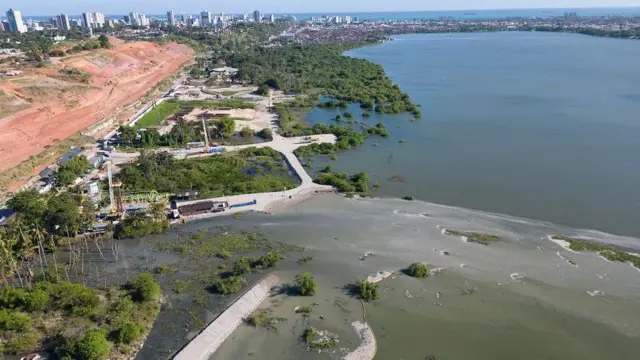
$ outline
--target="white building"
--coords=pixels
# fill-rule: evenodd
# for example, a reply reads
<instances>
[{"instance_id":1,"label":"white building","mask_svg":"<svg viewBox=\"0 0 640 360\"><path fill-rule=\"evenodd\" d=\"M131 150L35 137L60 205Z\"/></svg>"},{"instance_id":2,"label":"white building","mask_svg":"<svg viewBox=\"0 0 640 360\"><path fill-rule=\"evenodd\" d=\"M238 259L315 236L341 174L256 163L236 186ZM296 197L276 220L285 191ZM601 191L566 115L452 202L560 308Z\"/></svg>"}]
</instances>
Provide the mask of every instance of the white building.
<instances>
[{"instance_id":1,"label":"white building","mask_svg":"<svg viewBox=\"0 0 640 360\"><path fill-rule=\"evenodd\" d=\"M145 14L140 14L138 20L138 25L142 27L146 27L150 26L150 21L146 16Z\"/></svg>"},{"instance_id":2,"label":"white building","mask_svg":"<svg viewBox=\"0 0 640 360\"><path fill-rule=\"evenodd\" d=\"M205 10L201 12L200 25L204 27L208 27L212 25L212 23L213 25L211 12L207 11L209 10Z\"/></svg>"},{"instance_id":3,"label":"white building","mask_svg":"<svg viewBox=\"0 0 640 360\"><path fill-rule=\"evenodd\" d=\"M271 23L275 22L275 16L276 15L272 14L270 16L270 22L273 22Z\"/></svg>"},{"instance_id":4,"label":"white building","mask_svg":"<svg viewBox=\"0 0 640 360\"><path fill-rule=\"evenodd\" d=\"M139 18L139 17L137 13L135 12L130 12L129 15L129 19L130 25L135 26L140 25L138 24Z\"/></svg>"},{"instance_id":5,"label":"white building","mask_svg":"<svg viewBox=\"0 0 640 360\"><path fill-rule=\"evenodd\" d=\"M58 29L68 31L71 29L71 26L68 15L65 14L61 14L57 16L57 25Z\"/></svg>"},{"instance_id":6,"label":"white building","mask_svg":"<svg viewBox=\"0 0 640 360\"><path fill-rule=\"evenodd\" d=\"M10 8L6 13L8 19L9 27L9 31L15 33L23 33L27 32L27 28L24 23L22 19L21 13L19 10L15 10Z\"/></svg>"},{"instance_id":7,"label":"white building","mask_svg":"<svg viewBox=\"0 0 640 360\"><path fill-rule=\"evenodd\" d=\"M86 13L82 13L83 19L83 26L86 28L92 28L93 26L93 21L92 16L90 13L84 12Z\"/></svg>"},{"instance_id":8,"label":"white building","mask_svg":"<svg viewBox=\"0 0 640 360\"><path fill-rule=\"evenodd\" d=\"M92 22L94 27L101 27L105 26L106 20L106 18L104 14L99 12L95 12L91 14Z\"/></svg>"},{"instance_id":9,"label":"white building","mask_svg":"<svg viewBox=\"0 0 640 360\"><path fill-rule=\"evenodd\" d=\"M345 16L345 18L344 19L346 24L350 24L351 22L351 16Z\"/></svg>"}]
</instances>

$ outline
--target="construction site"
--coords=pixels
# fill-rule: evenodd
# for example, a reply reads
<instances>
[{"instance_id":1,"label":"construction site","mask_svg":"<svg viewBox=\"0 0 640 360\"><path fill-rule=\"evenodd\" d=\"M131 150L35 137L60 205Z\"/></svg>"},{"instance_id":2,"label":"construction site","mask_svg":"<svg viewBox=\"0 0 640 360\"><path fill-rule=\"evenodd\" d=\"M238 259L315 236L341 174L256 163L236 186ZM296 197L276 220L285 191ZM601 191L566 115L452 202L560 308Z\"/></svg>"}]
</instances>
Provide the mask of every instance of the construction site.
<instances>
[{"instance_id":1,"label":"construction site","mask_svg":"<svg viewBox=\"0 0 640 360\"><path fill-rule=\"evenodd\" d=\"M148 42L126 42L110 37L112 47L108 49L91 50L59 58L51 58L49 65L42 67L24 67L13 76L0 79L0 159L0 172L4 172L41 153L49 151L54 157L53 148L66 139L79 133L96 137L103 136L128 120L146 100L145 96L160 86L169 87L169 79L182 67L193 59L194 51L189 47L174 43L160 45ZM15 184L24 183L27 178L46 164L28 164L33 167L30 175L10 179L14 184L2 184L3 190L15 188Z\"/></svg>"}]
</instances>

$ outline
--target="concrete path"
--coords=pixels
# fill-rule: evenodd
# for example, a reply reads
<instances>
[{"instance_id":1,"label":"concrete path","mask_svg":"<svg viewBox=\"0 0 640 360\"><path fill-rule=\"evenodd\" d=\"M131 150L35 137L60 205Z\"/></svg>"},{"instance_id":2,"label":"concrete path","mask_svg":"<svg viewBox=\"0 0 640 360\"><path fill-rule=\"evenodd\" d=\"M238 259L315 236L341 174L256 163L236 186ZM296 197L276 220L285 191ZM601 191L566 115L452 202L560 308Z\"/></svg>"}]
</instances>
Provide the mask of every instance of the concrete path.
<instances>
[{"instance_id":1,"label":"concrete path","mask_svg":"<svg viewBox=\"0 0 640 360\"><path fill-rule=\"evenodd\" d=\"M279 285L280 280L277 274L270 274L248 291L228 308L188 344L174 356L173 360L207 360L232 333L242 322L249 315L269 296L272 287Z\"/></svg>"}]
</instances>

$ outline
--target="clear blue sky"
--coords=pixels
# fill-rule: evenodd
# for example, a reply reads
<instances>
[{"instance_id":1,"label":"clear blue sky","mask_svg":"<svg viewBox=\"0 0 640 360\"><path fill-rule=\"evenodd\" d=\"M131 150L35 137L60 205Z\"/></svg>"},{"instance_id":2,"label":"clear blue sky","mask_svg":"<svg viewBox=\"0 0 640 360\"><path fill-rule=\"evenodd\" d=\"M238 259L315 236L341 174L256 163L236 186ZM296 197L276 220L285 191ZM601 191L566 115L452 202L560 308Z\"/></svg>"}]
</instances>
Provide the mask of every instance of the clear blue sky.
<instances>
[{"instance_id":1,"label":"clear blue sky","mask_svg":"<svg viewBox=\"0 0 640 360\"><path fill-rule=\"evenodd\" d=\"M420 0L319 0L315 1L293 0L237 0L233 1L189 0L184 1L168 0L128 0L124 1L104 0L60 0L56 1L36 0L2 0L4 7L12 7L22 11L23 16L48 15L61 13L76 14L83 12L102 12L108 14L122 14L134 11L150 14L161 14L172 8L176 13L196 13L204 9L214 12L235 13L249 12L258 9L265 13L340 12L434 10L468 10L522 8L543 8L640 6L640 1L636 0L432 0L428 1Z\"/></svg>"}]
</instances>

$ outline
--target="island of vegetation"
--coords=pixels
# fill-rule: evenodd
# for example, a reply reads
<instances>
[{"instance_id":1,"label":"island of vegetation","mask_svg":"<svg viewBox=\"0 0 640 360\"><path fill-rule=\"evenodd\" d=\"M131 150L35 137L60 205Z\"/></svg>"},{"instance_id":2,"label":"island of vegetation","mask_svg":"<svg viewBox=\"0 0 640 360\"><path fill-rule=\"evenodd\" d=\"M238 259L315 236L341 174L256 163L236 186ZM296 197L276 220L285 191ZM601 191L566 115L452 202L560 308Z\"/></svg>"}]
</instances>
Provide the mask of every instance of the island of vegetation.
<instances>
[{"instance_id":1,"label":"island of vegetation","mask_svg":"<svg viewBox=\"0 0 640 360\"><path fill-rule=\"evenodd\" d=\"M429 270L427 266L425 264L416 262L417 263L412 263L404 272L408 275L412 277L421 278L425 278L429 276Z\"/></svg>"},{"instance_id":2,"label":"island of vegetation","mask_svg":"<svg viewBox=\"0 0 640 360\"><path fill-rule=\"evenodd\" d=\"M301 337L303 342L309 350L313 350L317 351L328 350L335 348L339 343L337 335L331 333L325 330L319 330L313 327L308 327L310 328L305 329Z\"/></svg>"},{"instance_id":3,"label":"island of vegetation","mask_svg":"<svg viewBox=\"0 0 640 360\"><path fill-rule=\"evenodd\" d=\"M584 251L597 252L603 257L610 261L623 262L631 263L636 268L640 269L640 256L635 255L621 250L615 246L593 242L563 236L553 235L552 239L565 241L569 243L569 249L576 251Z\"/></svg>"},{"instance_id":4,"label":"island of vegetation","mask_svg":"<svg viewBox=\"0 0 640 360\"><path fill-rule=\"evenodd\" d=\"M358 279L355 283L349 286L350 293L360 299L367 302L377 300L379 299L379 287L377 283L370 282L366 280Z\"/></svg>"},{"instance_id":5,"label":"island of vegetation","mask_svg":"<svg viewBox=\"0 0 640 360\"><path fill-rule=\"evenodd\" d=\"M295 287L298 293L302 296L310 296L315 295L317 286L315 278L309 273L305 271L295 276Z\"/></svg>"},{"instance_id":6,"label":"island of vegetation","mask_svg":"<svg viewBox=\"0 0 640 360\"><path fill-rule=\"evenodd\" d=\"M442 232L446 235L455 236L459 236L464 238L466 242L481 244L486 246L490 244L502 240L499 236L492 234L483 233L475 232L470 232L448 229L447 229Z\"/></svg>"}]
</instances>

